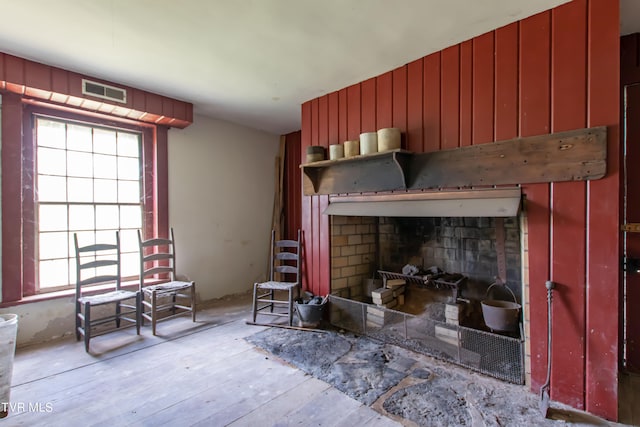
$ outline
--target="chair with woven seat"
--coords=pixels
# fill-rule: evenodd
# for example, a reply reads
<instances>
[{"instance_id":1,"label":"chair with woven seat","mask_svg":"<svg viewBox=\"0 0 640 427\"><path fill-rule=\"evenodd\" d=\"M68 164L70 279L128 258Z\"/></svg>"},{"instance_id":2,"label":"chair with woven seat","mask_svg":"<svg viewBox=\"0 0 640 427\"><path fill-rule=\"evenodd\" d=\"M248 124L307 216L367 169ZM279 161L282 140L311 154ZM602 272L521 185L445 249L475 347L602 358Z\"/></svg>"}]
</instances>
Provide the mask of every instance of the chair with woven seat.
<instances>
[{"instance_id":1,"label":"chair with woven seat","mask_svg":"<svg viewBox=\"0 0 640 427\"><path fill-rule=\"evenodd\" d=\"M142 322L146 319L151 322L152 334L156 335L156 322L191 313L192 322L196 322L195 282L188 280L177 280L176 269L175 242L173 228L170 228L170 238L164 238L156 237L144 240L139 229L138 232L140 263L140 277L139 284L142 295Z\"/></svg>"},{"instance_id":2,"label":"chair with woven seat","mask_svg":"<svg viewBox=\"0 0 640 427\"><path fill-rule=\"evenodd\" d=\"M301 231L297 231L297 240L275 240L275 231L272 230L270 256L270 272L268 281L254 283L252 310L253 323L255 323L258 315L281 317L286 317L289 326L293 325L294 299L299 295L301 286L300 280L301 260ZM279 298L282 294L286 294L286 298Z\"/></svg>"},{"instance_id":3,"label":"chair with woven seat","mask_svg":"<svg viewBox=\"0 0 640 427\"><path fill-rule=\"evenodd\" d=\"M136 324L136 333L140 335L141 317L141 300L139 291L129 291L121 289L120 252L120 244L119 233L116 231L116 244L98 243L80 246L78 242L78 235L74 232L74 242L76 258L76 296L75 301L76 309L75 319L76 337L79 341L84 336L85 351L89 352L90 341L92 337L116 330L120 327L122 320ZM110 304L115 305L115 314L106 314L106 310L100 309L102 313L94 313L92 309ZM114 321L116 328L99 327ZM90 295L86 291L86 287L103 284L103 286L92 286Z\"/></svg>"}]
</instances>

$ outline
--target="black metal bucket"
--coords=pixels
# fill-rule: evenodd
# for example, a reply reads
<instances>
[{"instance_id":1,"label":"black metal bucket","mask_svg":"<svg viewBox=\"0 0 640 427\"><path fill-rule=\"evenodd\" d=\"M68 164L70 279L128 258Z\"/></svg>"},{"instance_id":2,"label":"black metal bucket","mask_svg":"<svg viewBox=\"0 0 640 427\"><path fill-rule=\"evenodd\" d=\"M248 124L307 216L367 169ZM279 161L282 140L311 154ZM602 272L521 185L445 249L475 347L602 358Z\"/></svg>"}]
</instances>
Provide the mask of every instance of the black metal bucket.
<instances>
[{"instance_id":1,"label":"black metal bucket","mask_svg":"<svg viewBox=\"0 0 640 427\"><path fill-rule=\"evenodd\" d=\"M517 301L512 291L505 285L499 284L505 287L511 294L513 296L514 302L499 300L486 299L481 302L483 317L486 325L493 331L514 331L518 329L519 319L519 312L522 306L515 301ZM498 283L493 283L487 290L487 297L492 287L498 285Z\"/></svg>"},{"instance_id":2,"label":"black metal bucket","mask_svg":"<svg viewBox=\"0 0 640 427\"><path fill-rule=\"evenodd\" d=\"M323 312L324 307L325 303L319 304L301 304L296 302L295 305L299 321L299 326L304 327L310 328L314 328L318 326L322 320Z\"/></svg>"}]
</instances>

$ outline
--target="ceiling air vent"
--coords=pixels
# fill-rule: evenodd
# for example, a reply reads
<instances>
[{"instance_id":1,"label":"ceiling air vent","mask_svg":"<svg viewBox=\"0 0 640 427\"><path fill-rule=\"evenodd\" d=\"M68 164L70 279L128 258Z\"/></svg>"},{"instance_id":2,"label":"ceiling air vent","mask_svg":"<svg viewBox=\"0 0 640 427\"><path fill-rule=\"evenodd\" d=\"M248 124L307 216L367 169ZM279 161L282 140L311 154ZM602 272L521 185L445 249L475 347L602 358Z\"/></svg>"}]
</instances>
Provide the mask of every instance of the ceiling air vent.
<instances>
[{"instance_id":1,"label":"ceiling air vent","mask_svg":"<svg viewBox=\"0 0 640 427\"><path fill-rule=\"evenodd\" d=\"M126 90L107 85L104 84L83 79L82 82L82 92L84 95L88 95L96 97L121 103L126 103Z\"/></svg>"}]
</instances>

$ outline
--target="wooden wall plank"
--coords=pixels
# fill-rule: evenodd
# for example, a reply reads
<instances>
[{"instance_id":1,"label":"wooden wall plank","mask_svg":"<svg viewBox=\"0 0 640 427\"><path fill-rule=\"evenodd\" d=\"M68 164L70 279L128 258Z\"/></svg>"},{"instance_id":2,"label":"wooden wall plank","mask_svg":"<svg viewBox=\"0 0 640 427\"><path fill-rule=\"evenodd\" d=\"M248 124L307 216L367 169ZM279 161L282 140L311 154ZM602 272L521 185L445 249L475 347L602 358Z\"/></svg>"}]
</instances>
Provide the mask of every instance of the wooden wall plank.
<instances>
[{"instance_id":1,"label":"wooden wall plank","mask_svg":"<svg viewBox=\"0 0 640 427\"><path fill-rule=\"evenodd\" d=\"M53 68L51 75L51 83L53 95L52 100L63 103L68 97L69 89L68 72L64 70L57 68Z\"/></svg>"},{"instance_id":2,"label":"wooden wall plank","mask_svg":"<svg viewBox=\"0 0 640 427\"><path fill-rule=\"evenodd\" d=\"M338 108L339 114L338 133L340 141L344 141L348 139L347 124L348 119L347 114L348 109L347 106L347 89L341 89L338 93Z\"/></svg>"},{"instance_id":3,"label":"wooden wall plank","mask_svg":"<svg viewBox=\"0 0 640 427\"><path fill-rule=\"evenodd\" d=\"M327 126L328 130L328 138L329 144L339 144L343 142L339 137L339 110L338 112L339 105L338 92L333 92L328 95L328 122Z\"/></svg>"},{"instance_id":4,"label":"wooden wall plank","mask_svg":"<svg viewBox=\"0 0 640 427\"><path fill-rule=\"evenodd\" d=\"M312 218L312 208L311 203L312 197L308 196L304 196L301 189L300 193L301 201L301 226L303 233L303 260L302 267L303 289L309 290L311 286L312 264L312 252L313 238L311 216ZM301 105L301 162L306 163L306 148L312 145L311 130L311 124L312 100Z\"/></svg>"},{"instance_id":5,"label":"wooden wall plank","mask_svg":"<svg viewBox=\"0 0 640 427\"><path fill-rule=\"evenodd\" d=\"M459 53L460 47L457 45L444 49L442 53L441 86L441 133L441 149L449 149L459 147L459 104L460 100L459 93Z\"/></svg>"},{"instance_id":6,"label":"wooden wall plank","mask_svg":"<svg viewBox=\"0 0 640 427\"><path fill-rule=\"evenodd\" d=\"M361 83L361 132L374 132L377 130L376 119L376 78L371 78Z\"/></svg>"},{"instance_id":7,"label":"wooden wall plank","mask_svg":"<svg viewBox=\"0 0 640 427\"><path fill-rule=\"evenodd\" d=\"M1 183L2 193L1 203L2 207L2 246L3 250L2 277L3 283L22 284L23 258L23 252L21 235L22 203L22 187L21 180L2 179ZM4 93L2 97L1 131L2 135L2 172L4 176L22 177L22 156L21 149L22 121L22 106L20 96L12 93ZM2 302L17 301L22 298L22 286L2 286Z\"/></svg>"},{"instance_id":8,"label":"wooden wall plank","mask_svg":"<svg viewBox=\"0 0 640 427\"><path fill-rule=\"evenodd\" d=\"M588 101L588 126L608 125L608 174L604 179L588 182L588 248L587 293L586 404L587 411L612 420L618 419L618 362L619 340L612 339L620 334L619 324L612 314L620 311L620 270L613 268L620 258L619 243L620 203L616 196L619 192L620 158L619 137L620 133L619 110L620 101L617 81L620 75L616 45L620 40L618 29L619 15L619 3L605 0L590 0L588 8Z\"/></svg>"},{"instance_id":9,"label":"wooden wall plank","mask_svg":"<svg viewBox=\"0 0 640 427\"><path fill-rule=\"evenodd\" d=\"M472 138L473 144L480 144L490 142L494 140L494 33L490 32L473 39L473 125Z\"/></svg>"},{"instance_id":10,"label":"wooden wall plank","mask_svg":"<svg viewBox=\"0 0 640 427\"><path fill-rule=\"evenodd\" d=\"M424 58L424 69L423 92L424 96L423 105L423 120L424 138L423 143L424 151L427 152L439 150L441 146L441 87L440 83L441 65L441 52L437 52Z\"/></svg>"},{"instance_id":11,"label":"wooden wall plank","mask_svg":"<svg viewBox=\"0 0 640 427\"><path fill-rule=\"evenodd\" d=\"M495 140L511 139L518 135L518 34L519 31L518 23L515 23L496 30L495 37Z\"/></svg>"},{"instance_id":12,"label":"wooden wall plank","mask_svg":"<svg viewBox=\"0 0 640 427\"><path fill-rule=\"evenodd\" d=\"M310 286L311 291L315 294L317 292L320 281L320 245L321 241L320 224L320 205L318 197L313 197L311 203L311 220L312 244L310 258L312 261L311 269ZM320 121L321 101L324 97L312 100L311 109L311 136L313 145L320 145L327 148L327 141L320 141L320 129L322 125Z\"/></svg>"},{"instance_id":13,"label":"wooden wall plank","mask_svg":"<svg viewBox=\"0 0 640 427\"><path fill-rule=\"evenodd\" d=\"M358 84L347 87L347 138L350 140L354 140L358 139L361 132L361 86Z\"/></svg>"},{"instance_id":14,"label":"wooden wall plank","mask_svg":"<svg viewBox=\"0 0 640 427\"><path fill-rule=\"evenodd\" d=\"M586 271L586 184L582 182L552 183L552 223L551 278L556 284L554 304L554 324L563 326L553 330L552 398L565 402L576 408L584 409L584 378ZM575 0L572 8L557 8L552 11L551 70L551 119L553 132L582 128L586 123L586 0Z\"/></svg>"},{"instance_id":15,"label":"wooden wall plank","mask_svg":"<svg viewBox=\"0 0 640 427\"><path fill-rule=\"evenodd\" d=\"M530 334L532 390L538 390L545 380L547 361L546 315L545 317L546 297L545 281L549 279L549 253L550 231L549 212L550 200L548 184L526 185L523 189L526 199L526 211L528 224L529 288L529 307L525 307L530 317ZM549 133L550 121L550 12L545 12L520 22L519 88L520 136L524 137Z\"/></svg>"},{"instance_id":16,"label":"wooden wall plank","mask_svg":"<svg viewBox=\"0 0 640 427\"><path fill-rule=\"evenodd\" d=\"M376 128L371 131L376 131L379 129L392 127L393 119L393 114L392 110L393 106L393 75L391 71L376 77Z\"/></svg>"},{"instance_id":17,"label":"wooden wall plank","mask_svg":"<svg viewBox=\"0 0 640 427\"><path fill-rule=\"evenodd\" d=\"M37 89L45 91L52 91L51 78L51 67L46 66L46 65L30 61L25 61L25 85L29 88Z\"/></svg>"},{"instance_id":18,"label":"wooden wall plank","mask_svg":"<svg viewBox=\"0 0 640 427\"><path fill-rule=\"evenodd\" d=\"M407 128L406 137L407 141L406 146L407 150L414 152L423 152L423 59L421 58L408 64L407 73L407 85L409 89L407 95Z\"/></svg>"},{"instance_id":19,"label":"wooden wall plank","mask_svg":"<svg viewBox=\"0 0 640 427\"><path fill-rule=\"evenodd\" d=\"M459 129L460 139L460 146L469 146L472 142L472 125L473 123L472 116L473 82L472 78L473 68L473 58L472 56L473 42L470 40L460 44L460 113L459 111L460 118Z\"/></svg>"},{"instance_id":20,"label":"wooden wall plank","mask_svg":"<svg viewBox=\"0 0 640 427\"><path fill-rule=\"evenodd\" d=\"M25 77L25 61L21 58L10 55L5 55L5 68L6 88L15 93L22 94L24 93Z\"/></svg>"},{"instance_id":21,"label":"wooden wall plank","mask_svg":"<svg viewBox=\"0 0 640 427\"><path fill-rule=\"evenodd\" d=\"M0 52L0 89L4 89L4 84L6 79L5 70L5 60L6 54Z\"/></svg>"},{"instance_id":22,"label":"wooden wall plank","mask_svg":"<svg viewBox=\"0 0 640 427\"><path fill-rule=\"evenodd\" d=\"M285 135L285 169L284 186L285 232L284 239L297 239L297 230L301 228L301 199L300 194L302 190L300 189L301 179L301 172L299 166L301 162L300 147L301 149L301 132L297 131Z\"/></svg>"},{"instance_id":23,"label":"wooden wall plank","mask_svg":"<svg viewBox=\"0 0 640 427\"><path fill-rule=\"evenodd\" d=\"M170 118L174 117L174 100L166 97L161 97L162 106L161 111L163 116Z\"/></svg>"},{"instance_id":24,"label":"wooden wall plank","mask_svg":"<svg viewBox=\"0 0 640 427\"><path fill-rule=\"evenodd\" d=\"M315 197L316 209L314 212L314 235L318 235L317 242L317 246L314 246L314 258L317 262L314 267L314 280L313 293L319 295L325 295L329 293L329 278L330 264L329 241L330 237L329 222L329 216L321 214L328 205L328 196ZM328 154L329 151L329 144L338 142L329 141L329 95L325 95L319 99L318 108L319 108L318 121L318 126L319 144L324 146Z\"/></svg>"},{"instance_id":25,"label":"wooden wall plank","mask_svg":"<svg viewBox=\"0 0 640 427\"><path fill-rule=\"evenodd\" d=\"M318 126L317 130L318 134L318 145L324 146L328 154L328 148L330 143L328 135L329 134L328 125L329 125L328 118L329 111L328 102L328 96L326 95L318 99Z\"/></svg>"},{"instance_id":26,"label":"wooden wall plank","mask_svg":"<svg viewBox=\"0 0 640 427\"><path fill-rule=\"evenodd\" d=\"M325 195L319 197L319 208L318 215L320 219L320 245L319 249L320 253L319 262L319 280L317 289L314 294L324 296L330 293L330 268L331 263L330 240L330 219L329 215L324 215L323 213L329 205L329 196Z\"/></svg>"},{"instance_id":27,"label":"wooden wall plank","mask_svg":"<svg viewBox=\"0 0 640 427\"><path fill-rule=\"evenodd\" d=\"M398 128L401 130L402 138L402 147L406 149L407 109L407 66L403 66L393 70L393 89L392 96L393 100L392 107L392 127Z\"/></svg>"}]
</instances>

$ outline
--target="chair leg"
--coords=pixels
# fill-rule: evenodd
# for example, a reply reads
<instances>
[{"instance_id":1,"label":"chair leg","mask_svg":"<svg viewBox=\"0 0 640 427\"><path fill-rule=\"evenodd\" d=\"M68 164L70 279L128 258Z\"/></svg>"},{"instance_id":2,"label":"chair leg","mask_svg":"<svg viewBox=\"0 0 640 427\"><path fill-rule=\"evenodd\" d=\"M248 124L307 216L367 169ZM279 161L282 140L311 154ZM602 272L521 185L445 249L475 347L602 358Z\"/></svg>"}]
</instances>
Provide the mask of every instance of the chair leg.
<instances>
[{"instance_id":1,"label":"chair leg","mask_svg":"<svg viewBox=\"0 0 640 427\"><path fill-rule=\"evenodd\" d=\"M120 302L116 302L116 309L115 307L116 312L115 323L117 328L121 327L120 326L121 321L120 317L121 313L121 306Z\"/></svg>"},{"instance_id":2,"label":"chair leg","mask_svg":"<svg viewBox=\"0 0 640 427\"><path fill-rule=\"evenodd\" d=\"M151 295L151 317L152 331L152 335L156 336L156 329L157 315L156 310L157 296L155 290Z\"/></svg>"},{"instance_id":3,"label":"chair leg","mask_svg":"<svg viewBox=\"0 0 640 427\"><path fill-rule=\"evenodd\" d=\"M196 323L196 298L195 287L195 283L193 283L191 287L191 303L192 317L192 321Z\"/></svg>"},{"instance_id":4,"label":"chair leg","mask_svg":"<svg viewBox=\"0 0 640 427\"><path fill-rule=\"evenodd\" d=\"M293 326L293 289L289 287L288 296L288 308L289 326Z\"/></svg>"},{"instance_id":5,"label":"chair leg","mask_svg":"<svg viewBox=\"0 0 640 427\"><path fill-rule=\"evenodd\" d=\"M257 300L258 284L254 283L253 297L252 310L252 315L253 323L257 322L256 321L257 313Z\"/></svg>"},{"instance_id":6,"label":"chair leg","mask_svg":"<svg viewBox=\"0 0 640 427\"><path fill-rule=\"evenodd\" d=\"M81 338L80 328L82 327L81 319L80 315L81 315L82 306L79 301L76 300L76 304L75 329L76 339L79 341Z\"/></svg>"},{"instance_id":7,"label":"chair leg","mask_svg":"<svg viewBox=\"0 0 640 427\"><path fill-rule=\"evenodd\" d=\"M89 352L89 346L91 335L91 306L88 302L84 304L85 310L84 333L85 352Z\"/></svg>"},{"instance_id":8,"label":"chair leg","mask_svg":"<svg viewBox=\"0 0 640 427\"><path fill-rule=\"evenodd\" d=\"M275 292L276 291L272 290L270 292L270 299L273 300L275 299ZM275 307L275 305L272 301L270 304L270 311L273 312Z\"/></svg>"},{"instance_id":9,"label":"chair leg","mask_svg":"<svg viewBox=\"0 0 640 427\"><path fill-rule=\"evenodd\" d=\"M140 335L140 331L142 322L142 314L141 316L142 309L141 296L141 292L137 292L136 295L136 327L137 335Z\"/></svg>"}]
</instances>

